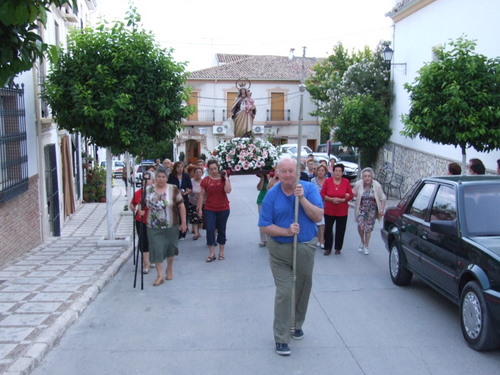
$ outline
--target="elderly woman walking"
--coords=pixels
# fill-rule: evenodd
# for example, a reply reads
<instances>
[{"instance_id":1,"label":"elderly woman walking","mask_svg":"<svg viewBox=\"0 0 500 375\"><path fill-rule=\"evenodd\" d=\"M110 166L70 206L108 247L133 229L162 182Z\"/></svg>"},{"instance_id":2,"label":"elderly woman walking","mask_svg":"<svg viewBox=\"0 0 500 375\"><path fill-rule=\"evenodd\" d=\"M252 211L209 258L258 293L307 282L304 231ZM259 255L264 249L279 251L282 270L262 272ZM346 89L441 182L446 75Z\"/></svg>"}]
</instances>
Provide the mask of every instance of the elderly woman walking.
<instances>
[{"instance_id":1,"label":"elderly woman walking","mask_svg":"<svg viewBox=\"0 0 500 375\"><path fill-rule=\"evenodd\" d=\"M369 253L369 244L371 233L374 229L375 219L380 219L383 217L386 203L386 196L383 191L382 187L374 178L374 173L372 168L364 168L361 173L362 179L357 182L353 188L353 192L356 198L355 207L355 220L357 221L358 231L361 241L358 251L368 255Z\"/></svg>"},{"instance_id":2,"label":"elderly woman walking","mask_svg":"<svg viewBox=\"0 0 500 375\"><path fill-rule=\"evenodd\" d=\"M161 285L164 281L173 279L173 266L174 256L178 254L178 238L179 230L184 232L187 230L186 217L186 212L184 204L184 200L177 186L171 184L167 184L167 170L161 166L157 168L154 184L146 188L146 205L148 209L147 222L147 231L150 255L150 262L154 264L157 272L157 277L153 285L157 286ZM167 259L166 277L163 276L163 260ZM144 214L141 209L140 215Z\"/></svg>"}]
</instances>

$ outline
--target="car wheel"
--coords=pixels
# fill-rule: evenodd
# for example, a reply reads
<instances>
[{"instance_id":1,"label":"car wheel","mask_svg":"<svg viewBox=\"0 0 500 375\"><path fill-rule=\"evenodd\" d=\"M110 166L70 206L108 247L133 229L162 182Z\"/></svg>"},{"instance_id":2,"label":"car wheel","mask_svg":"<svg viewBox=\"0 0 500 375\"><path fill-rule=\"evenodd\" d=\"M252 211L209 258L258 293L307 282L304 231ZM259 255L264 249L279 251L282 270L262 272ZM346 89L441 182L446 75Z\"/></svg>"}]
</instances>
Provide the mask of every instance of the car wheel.
<instances>
[{"instance_id":1,"label":"car wheel","mask_svg":"<svg viewBox=\"0 0 500 375\"><path fill-rule=\"evenodd\" d=\"M479 351L496 349L499 343L499 339L492 325L490 313L486 304L486 301L479 284L475 281L470 281L465 286L461 294L460 301L460 313L462 333L466 341L471 348Z\"/></svg>"},{"instance_id":2,"label":"car wheel","mask_svg":"<svg viewBox=\"0 0 500 375\"><path fill-rule=\"evenodd\" d=\"M389 256L389 267L391 278L394 284L401 286L408 285L411 281L413 273L406 268L406 260L404 254L400 250L394 241L391 245Z\"/></svg>"}]
</instances>

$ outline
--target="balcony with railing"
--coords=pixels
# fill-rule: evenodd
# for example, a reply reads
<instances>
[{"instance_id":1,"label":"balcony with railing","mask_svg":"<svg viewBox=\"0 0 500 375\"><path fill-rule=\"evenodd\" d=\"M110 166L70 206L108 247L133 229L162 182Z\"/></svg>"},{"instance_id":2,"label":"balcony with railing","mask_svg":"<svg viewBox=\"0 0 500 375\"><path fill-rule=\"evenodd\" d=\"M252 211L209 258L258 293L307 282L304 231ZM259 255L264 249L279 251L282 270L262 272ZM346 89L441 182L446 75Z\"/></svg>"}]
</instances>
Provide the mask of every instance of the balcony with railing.
<instances>
[{"instance_id":1,"label":"balcony with railing","mask_svg":"<svg viewBox=\"0 0 500 375\"><path fill-rule=\"evenodd\" d=\"M230 115L226 109L207 109L205 110L199 110L195 112L182 122L184 126L207 126L219 124L229 119ZM265 121L267 125L285 125L291 123L292 114L290 109L280 110L275 110L268 108L258 108L255 120L260 122Z\"/></svg>"},{"instance_id":2,"label":"balcony with railing","mask_svg":"<svg viewBox=\"0 0 500 375\"><path fill-rule=\"evenodd\" d=\"M286 122L290 122L291 120L290 113L291 113L290 109L284 110L279 110L267 109L266 112L266 122L270 123L275 122L279 122L281 123Z\"/></svg>"},{"instance_id":3,"label":"balcony with railing","mask_svg":"<svg viewBox=\"0 0 500 375\"><path fill-rule=\"evenodd\" d=\"M216 113L215 109L210 109L206 110L197 110L186 119L182 122L185 126L198 125L215 125L216 117Z\"/></svg>"}]
</instances>

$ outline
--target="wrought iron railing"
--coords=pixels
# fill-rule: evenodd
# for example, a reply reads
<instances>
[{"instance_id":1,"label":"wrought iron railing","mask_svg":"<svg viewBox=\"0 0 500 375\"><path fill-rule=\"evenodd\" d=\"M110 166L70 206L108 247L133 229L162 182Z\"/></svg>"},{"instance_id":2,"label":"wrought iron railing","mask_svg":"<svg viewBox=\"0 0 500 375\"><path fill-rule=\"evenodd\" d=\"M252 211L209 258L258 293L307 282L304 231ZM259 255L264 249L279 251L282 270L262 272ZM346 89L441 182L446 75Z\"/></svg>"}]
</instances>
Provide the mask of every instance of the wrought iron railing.
<instances>
[{"instance_id":1,"label":"wrought iron railing","mask_svg":"<svg viewBox=\"0 0 500 375\"><path fill-rule=\"evenodd\" d=\"M209 110L198 110L187 118L187 121L191 121L210 122L214 122L215 120L215 112L214 108Z\"/></svg>"},{"instance_id":2,"label":"wrought iron railing","mask_svg":"<svg viewBox=\"0 0 500 375\"><path fill-rule=\"evenodd\" d=\"M275 110L269 109L267 110L266 111L266 121L290 121L290 109L286 110Z\"/></svg>"},{"instance_id":3,"label":"wrought iron railing","mask_svg":"<svg viewBox=\"0 0 500 375\"><path fill-rule=\"evenodd\" d=\"M19 88L19 85L11 85L8 87L0 88L0 203L6 202L28 190L28 161L27 140L24 95L24 87Z\"/></svg>"}]
</instances>

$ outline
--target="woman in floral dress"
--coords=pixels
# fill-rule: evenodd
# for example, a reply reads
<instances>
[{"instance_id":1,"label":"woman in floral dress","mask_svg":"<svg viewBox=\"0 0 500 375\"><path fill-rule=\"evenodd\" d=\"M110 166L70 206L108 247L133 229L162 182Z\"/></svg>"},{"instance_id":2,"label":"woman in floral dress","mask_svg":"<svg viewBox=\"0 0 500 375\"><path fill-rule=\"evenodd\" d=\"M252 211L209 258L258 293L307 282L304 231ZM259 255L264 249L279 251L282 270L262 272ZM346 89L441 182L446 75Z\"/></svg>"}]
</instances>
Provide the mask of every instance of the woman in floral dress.
<instances>
[{"instance_id":1,"label":"woman in floral dress","mask_svg":"<svg viewBox=\"0 0 500 375\"><path fill-rule=\"evenodd\" d=\"M147 231L150 255L150 262L155 264L157 274L157 278L153 285L158 286L162 284L165 280L171 280L173 277L173 264L174 256L178 254L178 238L179 230L184 232L187 230L186 217L186 211L183 198L177 186L171 184L167 184L167 172L165 168L161 166L157 168L154 184L146 188L146 204L148 209L147 222ZM163 260L167 259L166 277L163 276Z\"/></svg>"},{"instance_id":2,"label":"woman in floral dress","mask_svg":"<svg viewBox=\"0 0 500 375\"><path fill-rule=\"evenodd\" d=\"M362 179L357 182L353 188L353 192L356 198L355 209L355 217L358 227L358 231L361 241L358 251L368 255L370 251L368 247L372 231L374 230L375 219L381 219L384 213L386 201L386 197L381 186L373 177L373 168L364 168L361 173Z\"/></svg>"}]
</instances>

